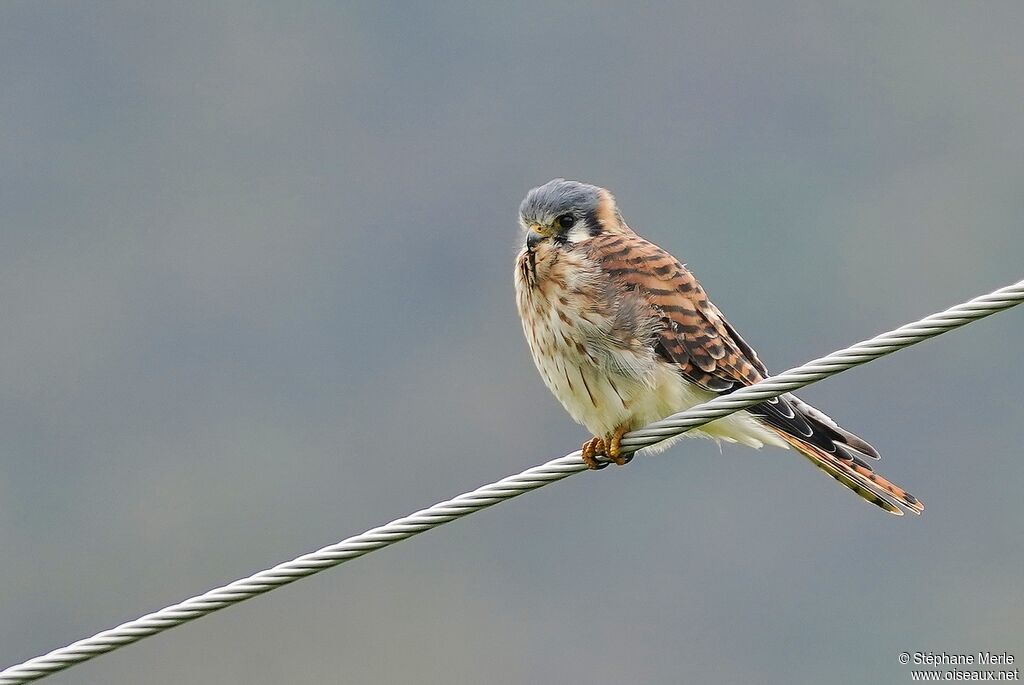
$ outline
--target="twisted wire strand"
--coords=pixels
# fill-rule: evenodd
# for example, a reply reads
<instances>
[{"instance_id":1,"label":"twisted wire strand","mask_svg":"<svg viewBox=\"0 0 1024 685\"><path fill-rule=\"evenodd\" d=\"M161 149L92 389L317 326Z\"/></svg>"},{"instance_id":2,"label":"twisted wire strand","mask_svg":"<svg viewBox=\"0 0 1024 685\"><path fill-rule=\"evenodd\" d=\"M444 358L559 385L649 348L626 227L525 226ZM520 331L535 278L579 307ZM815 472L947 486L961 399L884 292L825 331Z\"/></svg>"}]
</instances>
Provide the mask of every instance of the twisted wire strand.
<instances>
[{"instance_id":1,"label":"twisted wire strand","mask_svg":"<svg viewBox=\"0 0 1024 685\"><path fill-rule=\"evenodd\" d=\"M730 393L648 425L624 436L621 443L624 450L637 450L724 416L818 381L936 336L1021 303L1024 298L1024 280L948 309L855 344Z\"/></svg>"},{"instance_id":2,"label":"twisted wire strand","mask_svg":"<svg viewBox=\"0 0 1024 685\"><path fill-rule=\"evenodd\" d=\"M261 594L556 481L587 469L577 451L434 505L342 541L162 609L0 671L0 685L15 685L37 680L113 650ZM1024 302L1024 280L812 361L627 434L622 441L623 450L634 451L745 408L860 365Z\"/></svg>"}]
</instances>

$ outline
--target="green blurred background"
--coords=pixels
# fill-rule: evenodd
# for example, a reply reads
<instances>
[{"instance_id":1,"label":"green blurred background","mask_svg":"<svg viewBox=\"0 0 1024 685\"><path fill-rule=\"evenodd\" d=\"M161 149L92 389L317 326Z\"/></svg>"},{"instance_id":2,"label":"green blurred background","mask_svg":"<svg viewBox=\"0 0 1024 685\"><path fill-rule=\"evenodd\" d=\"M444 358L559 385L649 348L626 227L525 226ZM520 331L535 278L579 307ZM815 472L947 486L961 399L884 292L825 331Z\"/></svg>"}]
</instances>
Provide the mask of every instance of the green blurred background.
<instances>
[{"instance_id":1,"label":"green blurred background","mask_svg":"<svg viewBox=\"0 0 1024 685\"><path fill-rule=\"evenodd\" d=\"M9 665L574 449L585 436L540 383L523 341L511 291L518 205L527 189L560 175L611 187L630 225L688 263L732 321L777 371L1024 277L1024 7L1019 3L725 3L640 5L421 3L96 3L7 1L0 10L0 666ZM910 682L898 652L1007 650L1024 659L1023 311L1012 311L802 392L883 451L882 471L927 502L923 518L884 516L789 454L688 441L664 454L559 484L53 677L52 683L431 683Z\"/></svg>"}]
</instances>

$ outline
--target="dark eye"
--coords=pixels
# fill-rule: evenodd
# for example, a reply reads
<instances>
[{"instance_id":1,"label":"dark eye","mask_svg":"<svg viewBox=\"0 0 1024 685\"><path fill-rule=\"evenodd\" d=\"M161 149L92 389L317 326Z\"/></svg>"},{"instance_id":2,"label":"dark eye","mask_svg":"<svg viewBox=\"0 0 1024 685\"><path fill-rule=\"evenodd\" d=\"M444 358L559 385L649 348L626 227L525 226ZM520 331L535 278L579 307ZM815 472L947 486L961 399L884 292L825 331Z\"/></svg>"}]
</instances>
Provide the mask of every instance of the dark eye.
<instances>
[{"instance_id":1,"label":"dark eye","mask_svg":"<svg viewBox=\"0 0 1024 685\"><path fill-rule=\"evenodd\" d=\"M565 214L558 216L556 220L559 226L564 229L570 229L575 225L576 221L575 217L570 214Z\"/></svg>"}]
</instances>

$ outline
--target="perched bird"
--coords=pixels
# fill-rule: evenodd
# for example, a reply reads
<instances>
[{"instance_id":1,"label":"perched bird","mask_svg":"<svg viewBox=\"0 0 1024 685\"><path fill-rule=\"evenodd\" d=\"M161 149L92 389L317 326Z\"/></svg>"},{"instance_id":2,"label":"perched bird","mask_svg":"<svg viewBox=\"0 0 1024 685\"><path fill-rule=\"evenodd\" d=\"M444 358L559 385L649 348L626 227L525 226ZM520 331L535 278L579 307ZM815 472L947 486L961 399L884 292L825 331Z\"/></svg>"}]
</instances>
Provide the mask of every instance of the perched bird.
<instances>
[{"instance_id":1,"label":"perched bird","mask_svg":"<svg viewBox=\"0 0 1024 685\"><path fill-rule=\"evenodd\" d=\"M596 436L582 445L582 458L591 469L601 466L596 456L605 456L623 466L633 455L624 454L620 442L624 433L769 376L766 367L711 301L693 275L672 255L636 234L624 221L609 190L573 180L555 179L530 191L520 206L519 221L527 236L515 266L516 300L528 345L543 380L572 417ZM892 513L903 514L901 507L918 514L925 506L914 496L874 472L864 459L880 456L870 444L844 429L825 414L788 393L685 433L761 448L764 444L793 449L864 499ZM655 445L662 450L671 440Z\"/></svg>"}]
</instances>

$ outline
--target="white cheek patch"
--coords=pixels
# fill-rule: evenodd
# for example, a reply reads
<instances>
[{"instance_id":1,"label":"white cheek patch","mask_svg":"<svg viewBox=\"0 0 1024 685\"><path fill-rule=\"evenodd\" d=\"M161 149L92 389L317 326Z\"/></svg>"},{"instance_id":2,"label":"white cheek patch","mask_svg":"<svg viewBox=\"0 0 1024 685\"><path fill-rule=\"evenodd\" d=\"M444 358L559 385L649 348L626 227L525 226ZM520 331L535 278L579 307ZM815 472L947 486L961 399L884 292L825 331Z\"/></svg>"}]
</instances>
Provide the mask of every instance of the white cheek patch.
<instances>
[{"instance_id":1,"label":"white cheek patch","mask_svg":"<svg viewBox=\"0 0 1024 685\"><path fill-rule=\"evenodd\" d=\"M590 238L590 232L586 221L578 221L568 232L566 235L567 242L575 244L576 243Z\"/></svg>"}]
</instances>

